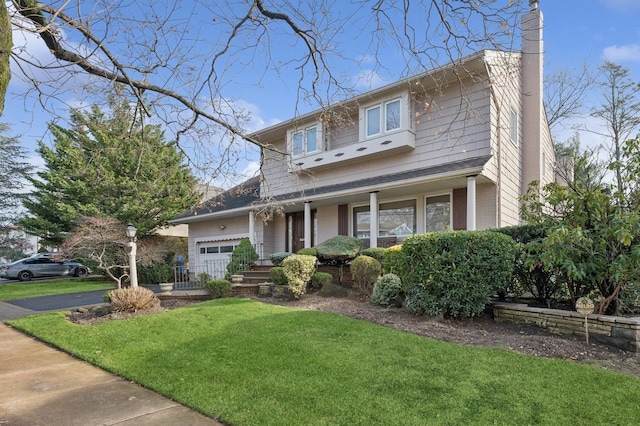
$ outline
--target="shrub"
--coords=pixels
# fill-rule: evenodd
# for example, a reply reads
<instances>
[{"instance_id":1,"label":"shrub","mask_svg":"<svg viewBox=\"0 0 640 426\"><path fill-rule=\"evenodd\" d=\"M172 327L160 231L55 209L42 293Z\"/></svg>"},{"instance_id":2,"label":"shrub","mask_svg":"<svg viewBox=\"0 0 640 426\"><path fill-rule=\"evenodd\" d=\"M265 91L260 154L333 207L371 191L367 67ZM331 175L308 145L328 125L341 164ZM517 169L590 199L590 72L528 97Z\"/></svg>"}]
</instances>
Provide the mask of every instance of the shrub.
<instances>
[{"instance_id":1,"label":"shrub","mask_svg":"<svg viewBox=\"0 0 640 426\"><path fill-rule=\"evenodd\" d=\"M316 246L318 260L322 263L337 264L341 264L356 257L360 252L362 243L360 239L354 237L342 236L335 236L321 243Z\"/></svg>"},{"instance_id":2,"label":"shrub","mask_svg":"<svg viewBox=\"0 0 640 426\"><path fill-rule=\"evenodd\" d=\"M400 259L400 275L403 289L407 296L406 305L412 311L421 314L470 317L481 313L494 294L507 286L512 277L516 252L515 243L509 236L493 231L460 231L452 232L430 233L409 238L403 242Z\"/></svg>"},{"instance_id":3,"label":"shrub","mask_svg":"<svg viewBox=\"0 0 640 426\"><path fill-rule=\"evenodd\" d=\"M255 261L259 259L259 256L255 250L249 239L244 238L232 252L230 261L227 267L227 272L224 277L228 279L233 275L240 274L249 269L254 265Z\"/></svg>"},{"instance_id":4,"label":"shrub","mask_svg":"<svg viewBox=\"0 0 640 426\"><path fill-rule=\"evenodd\" d=\"M216 280L211 280L206 283L206 288L209 294L214 298L223 298L227 297L231 294L232 286L231 282L225 279L214 279Z\"/></svg>"},{"instance_id":5,"label":"shrub","mask_svg":"<svg viewBox=\"0 0 640 426\"><path fill-rule=\"evenodd\" d=\"M303 248L299 250L298 251L296 254L303 255L316 256L317 258L317 249L315 248Z\"/></svg>"},{"instance_id":6,"label":"shrub","mask_svg":"<svg viewBox=\"0 0 640 426\"><path fill-rule=\"evenodd\" d=\"M284 272L284 268L279 266L271 268L270 273L271 279L274 284L279 285L286 285L287 283L287 278Z\"/></svg>"},{"instance_id":7,"label":"shrub","mask_svg":"<svg viewBox=\"0 0 640 426\"><path fill-rule=\"evenodd\" d=\"M322 272L316 272L312 275L311 280L311 286L314 288L321 288L326 285L332 283L333 279L333 277L330 273Z\"/></svg>"},{"instance_id":8,"label":"shrub","mask_svg":"<svg viewBox=\"0 0 640 426\"><path fill-rule=\"evenodd\" d=\"M156 284L168 282L173 278L172 273L172 266L167 263L159 263L149 266L140 267L138 270L138 278L140 283L149 284Z\"/></svg>"},{"instance_id":9,"label":"shrub","mask_svg":"<svg viewBox=\"0 0 640 426\"><path fill-rule=\"evenodd\" d=\"M207 282L211 280L213 278L207 273L199 273L196 278L197 280L197 284L202 287L205 287Z\"/></svg>"},{"instance_id":10,"label":"shrub","mask_svg":"<svg viewBox=\"0 0 640 426\"><path fill-rule=\"evenodd\" d=\"M400 278L394 274L390 273L379 277L374 285L372 294L370 299L372 303L387 306L393 305L397 306L401 306L402 302L401 293L402 291Z\"/></svg>"},{"instance_id":11,"label":"shrub","mask_svg":"<svg viewBox=\"0 0 640 426\"><path fill-rule=\"evenodd\" d=\"M283 261L283 265L284 273L287 279L288 286L292 294L296 299L306 292L306 286L314 272L317 260L315 256L301 255L296 254L288 257Z\"/></svg>"},{"instance_id":12,"label":"shrub","mask_svg":"<svg viewBox=\"0 0 640 426\"><path fill-rule=\"evenodd\" d=\"M384 254L386 250L385 248L379 247L375 247L373 248L368 248L362 251L361 254L364 255L372 257L379 261L382 264L384 260Z\"/></svg>"},{"instance_id":13,"label":"shrub","mask_svg":"<svg viewBox=\"0 0 640 426\"><path fill-rule=\"evenodd\" d=\"M271 261L274 266L282 266L282 261L287 257L292 255L294 253L288 252L275 252L277 253L273 253L269 256Z\"/></svg>"},{"instance_id":14,"label":"shrub","mask_svg":"<svg viewBox=\"0 0 640 426\"><path fill-rule=\"evenodd\" d=\"M398 273L398 268L400 260L402 245L395 245L384 250L382 265L383 273Z\"/></svg>"},{"instance_id":15,"label":"shrub","mask_svg":"<svg viewBox=\"0 0 640 426\"><path fill-rule=\"evenodd\" d=\"M110 304L111 310L118 312L135 312L141 310L146 310L158 305L159 305L159 300L153 292L153 291L143 287L128 287L112 290L106 293L105 298Z\"/></svg>"},{"instance_id":16,"label":"shrub","mask_svg":"<svg viewBox=\"0 0 640 426\"><path fill-rule=\"evenodd\" d=\"M563 281L559 279L551 268L547 268L542 260L543 248L543 241L546 235L544 228L540 225L527 224L518 226L499 228L495 231L511 236L517 245L517 254L515 259L513 280L504 291L505 294L519 295L525 292L530 292L541 305L549 305L552 300L560 296L564 288Z\"/></svg>"},{"instance_id":17,"label":"shrub","mask_svg":"<svg viewBox=\"0 0 640 426\"><path fill-rule=\"evenodd\" d=\"M350 266L350 270L353 282L356 287L367 295L370 295L374 284L381 274L382 268L379 261L372 257L364 255L360 255L351 262Z\"/></svg>"}]
</instances>

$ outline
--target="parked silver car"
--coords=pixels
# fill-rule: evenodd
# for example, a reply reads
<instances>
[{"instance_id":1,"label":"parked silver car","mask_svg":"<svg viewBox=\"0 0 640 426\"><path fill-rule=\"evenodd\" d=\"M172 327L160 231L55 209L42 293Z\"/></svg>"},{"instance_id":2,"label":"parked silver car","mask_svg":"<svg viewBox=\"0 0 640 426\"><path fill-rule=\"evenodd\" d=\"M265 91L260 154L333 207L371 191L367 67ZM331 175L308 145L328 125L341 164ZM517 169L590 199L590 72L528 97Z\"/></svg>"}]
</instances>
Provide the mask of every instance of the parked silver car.
<instances>
[{"instance_id":1,"label":"parked silver car","mask_svg":"<svg viewBox=\"0 0 640 426\"><path fill-rule=\"evenodd\" d=\"M22 281L28 281L33 278L53 276L74 276L79 277L88 275L90 272L89 268L80 263L73 261L56 261L45 255L39 254L28 258L23 259L4 265L0 271L0 278L15 279Z\"/></svg>"}]
</instances>

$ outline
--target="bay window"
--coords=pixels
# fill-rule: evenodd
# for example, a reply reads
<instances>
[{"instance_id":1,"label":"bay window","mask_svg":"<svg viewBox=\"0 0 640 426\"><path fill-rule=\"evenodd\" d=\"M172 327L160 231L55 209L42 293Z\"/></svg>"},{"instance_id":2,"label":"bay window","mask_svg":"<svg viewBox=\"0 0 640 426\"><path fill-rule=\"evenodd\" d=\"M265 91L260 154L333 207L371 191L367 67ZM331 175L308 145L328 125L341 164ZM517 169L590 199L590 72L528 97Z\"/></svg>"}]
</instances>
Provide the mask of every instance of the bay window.
<instances>
[{"instance_id":1,"label":"bay window","mask_svg":"<svg viewBox=\"0 0 640 426\"><path fill-rule=\"evenodd\" d=\"M297 157L316 152L320 150L320 129L318 125L313 125L300 130L290 132L291 150L293 157Z\"/></svg>"},{"instance_id":2,"label":"bay window","mask_svg":"<svg viewBox=\"0 0 640 426\"><path fill-rule=\"evenodd\" d=\"M366 109L365 116L365 132L366 137L376 136L384 132L390 132L401 128L401 99L396 99Z\"/></svg>"}]
</instances>

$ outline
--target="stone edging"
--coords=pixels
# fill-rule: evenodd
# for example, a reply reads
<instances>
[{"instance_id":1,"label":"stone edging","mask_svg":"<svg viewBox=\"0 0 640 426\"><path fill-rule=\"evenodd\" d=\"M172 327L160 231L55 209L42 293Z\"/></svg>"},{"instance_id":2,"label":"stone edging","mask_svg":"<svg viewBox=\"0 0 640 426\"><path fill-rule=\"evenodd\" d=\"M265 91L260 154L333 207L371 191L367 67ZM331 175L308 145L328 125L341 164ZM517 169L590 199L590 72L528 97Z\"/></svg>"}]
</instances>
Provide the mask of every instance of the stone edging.
<instances>
[{"instance_id":1,"label":"stone edging","mask_svg":"<svg viewBox=\"0 0 640 426\"><path fill-rule=\"evenodd\" d=\"M532 324L539 326L557 334L568 334L580 336L585 336L585 316L577 312L553 309L530 307L524 304L495 302L492 306L495 322L508 322ZM591 314L587 316L590 341L595 341L640 354L640 317L629 318Z\"/></svg>"}]
</instances>

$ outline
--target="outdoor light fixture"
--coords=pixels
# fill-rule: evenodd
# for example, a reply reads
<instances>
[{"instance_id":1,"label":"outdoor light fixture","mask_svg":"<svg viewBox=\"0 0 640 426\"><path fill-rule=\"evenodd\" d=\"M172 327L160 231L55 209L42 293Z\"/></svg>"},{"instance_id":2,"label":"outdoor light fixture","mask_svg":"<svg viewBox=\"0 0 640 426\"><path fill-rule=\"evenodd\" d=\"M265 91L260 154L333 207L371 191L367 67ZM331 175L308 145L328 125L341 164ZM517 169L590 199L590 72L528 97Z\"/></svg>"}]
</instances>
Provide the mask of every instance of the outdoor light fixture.
<instances>
[{"instance_id":1,"label":"outdoor light fixture","mask_svg":"<svg viewBox=\"0 0 640 426\"><path fill-rule=\"evenodd\" d=\"M126 229L126 233L127 237L131 240L135 238L137 231L137 229L130 223L128 223Z\"/></svg>"},{"instance_id":2,"label":"outdoor light fixture","mask_svg":"<svg viewBox=\"0 0 640 426\"><path fill-rule=\"evenodd\" d=\"M129 272L130 284L132 288L138 288L138 282L136 262L136 257L137 245L135 241L137 230L130 222L126 227L126 234L129 239L127 250L129 255L129 264L130 268Z\"/></svg>"},{"instance_id":3,"label":"outdoor light fixture","mask_svg":"<svg viewBox=\"0 0 640 426\"><path fill-rule=\"evenodd\" d=\"M218 229L221 231L225 229L226 227L225 225L221 225L217 227L219 228Z\"/></svg>"}]
</instances>

